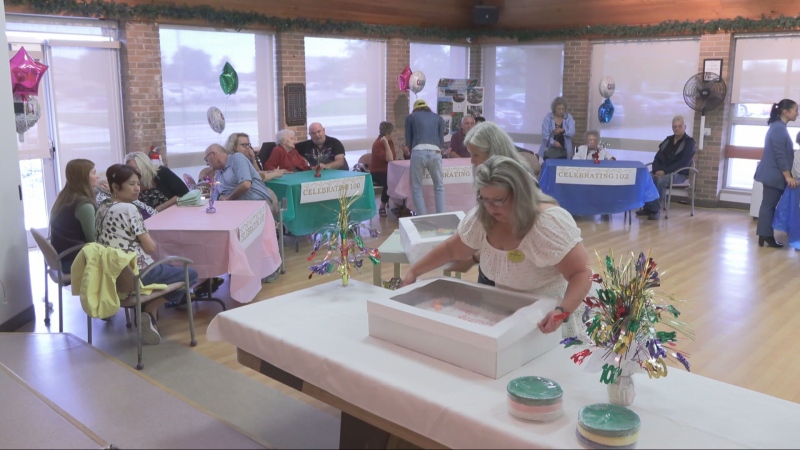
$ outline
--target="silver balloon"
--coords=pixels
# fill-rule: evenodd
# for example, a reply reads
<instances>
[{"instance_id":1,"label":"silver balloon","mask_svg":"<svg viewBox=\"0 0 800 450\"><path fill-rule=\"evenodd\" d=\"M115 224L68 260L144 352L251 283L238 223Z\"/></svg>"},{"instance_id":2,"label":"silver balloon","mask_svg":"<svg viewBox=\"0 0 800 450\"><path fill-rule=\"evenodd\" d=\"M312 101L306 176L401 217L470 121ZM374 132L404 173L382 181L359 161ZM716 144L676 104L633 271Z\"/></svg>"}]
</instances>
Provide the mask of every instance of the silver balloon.
<instances>
[{"instance_id":1,"label":"silver balloon","mask_svg":"<svg viewBox=\"0 0 800 450\"><path fill-rule=\"evenodd\" d=\"M15 120L16 130L19 135L19 141L24 142L24 133L34 126L37 123L41 116L41 111L39 103L35 96L28 96L27 100L23 100L23 97L19 95L14 95L14 101L18 103L23 103L23 112L15 115Z\"/></svg>"},{"instance_id":2,"label":"silver balloon","mask_svg":"<svg viewBox=\"0 0 800 450\"><path fill-rule=\"evenodd\" d=\"M426 82L426 78L423 72L417 71L412 73L409 79L409 87L411 91L417 94L425 87Z\"/></svg>"},{"instance_id":3,"label":"silver balloon","mask_svg":"<svg viewBox=\"0 0 800 450\"><path fill-rule=\"evenodd\" d=\"M207 118L209 125L213 131L219 134L223 132L225 128L225 118L221 110L216 107L210 107L207 112Z\"/></svg>"}]
</instances>

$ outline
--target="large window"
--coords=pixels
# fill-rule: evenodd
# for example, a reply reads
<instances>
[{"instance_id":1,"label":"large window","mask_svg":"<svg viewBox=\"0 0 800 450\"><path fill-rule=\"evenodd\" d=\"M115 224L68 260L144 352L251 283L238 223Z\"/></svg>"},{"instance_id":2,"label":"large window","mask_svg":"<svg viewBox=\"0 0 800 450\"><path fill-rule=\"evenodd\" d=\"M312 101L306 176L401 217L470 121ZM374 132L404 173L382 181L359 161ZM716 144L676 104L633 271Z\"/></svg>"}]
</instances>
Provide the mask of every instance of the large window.
<instances>
[{"instance_id":1,"label":"large window","mask_svg":"<svg viewBox=\"0 0 800 450\"><path fill-rule=\"evenodd\" d=\"M550 105L553 99L562 94L563 44L543 45L493 46L484 46L483 51L484 79L485 93L484 100L486 118L495 122L509 132L516 141L529 143L532 148L541 143L541 126L543 118L550 110Z\"/></svg>"},{"instance_id":2,"label":"large window","mask_svg":"<svg viewBox=\"0 0 800 450\"><path fill-rule=\"evenodd\" d=\"M305 37L306 88L308 123L320 122L326 129L326 134L340 139L348 151L369 149L378 133L379 124L385 117L385 43L365 40ZM298 140L307 139L307 136L298 136Z\"/></svg>"},{"instance_id":3,"label":"large window","mask_svg":"<svg viewBox=\"0 0 800 450\"><path fill-rule=\"evenodd\" d=\"M411 43L410 48L410 68L414 71L420 71L426 75L426 86L416 97L411 93L411 100L424 99L435 111L437 102L437 85L440 78L458 79L468 79L468 66L469 52L467 46L457 46L433 44ZM413 102L409 102L409 108L413 107ZM390 86L391 90L395 86Z\"/></svg>"},{"instance_id":4,"label":"large window","mask_svg":"<svg viewBox=\"0 0 800 450\"><path fill-rule=\"evenodd\" d=\"M657 151L657 145L667 136L672 134L671 121L675 115L683 115L687 129L687 133L697 139L697 134L693 128L695 112L686 103L683 96L683 89L689 78L697 74L700 44L698 39L615 42L593 44L588 118L588 129L599 130L604 141L608 141L612 148L632 152L624 157L652 162L652 154ZM615 91L610 99L615 109L613 116L609 123L599 123L598 108L605 99L599 93L599 82L605 76L611 76L615 82Z\"/></svg>"},{"instance_id":5,"label":"large window","mask_svg":"<svg viewBox=\"0 0 800 450\"><path fill-rule=\"evenodd\" d=\"M254 147L261 142L274 140L274 109L273 52L271 35L243 32L226 32L179 28L161 28L159 33L163 79L163 89L167 147L171 166L185 167L203 164L202 158L204 149L212 142L224 145L230 133L241 132L249 134ZM220 86L219 77L226 62L230 63L238 74L239 85L236 93L227 97ZM220 108L227 123L221 135L213 131L208 124L207 111L212 106Z\"/></svg>"},{"instance_id":6,"label":"large window","mask_svg":"<svg viewBox=\"0 0 800 450\"><path fill-rule=\"evenodd\" d=\"M772 104L786 98L797 100L796 94L800 87L800 36L762 37L749 37L745 36L736 38L736 44L731 95L731 100L734 105L734 113L731 125L730 145L740 147L739 155L746 156L749 147L754 158L763 147L766 133L768 128L767 122ZM759 160L746 158L727 158L726 187L732 188L751 189L753 182L753 175ZM789 123L789 132L793 140L800 131L800 127Z\"/></svg>"}]
</instances>

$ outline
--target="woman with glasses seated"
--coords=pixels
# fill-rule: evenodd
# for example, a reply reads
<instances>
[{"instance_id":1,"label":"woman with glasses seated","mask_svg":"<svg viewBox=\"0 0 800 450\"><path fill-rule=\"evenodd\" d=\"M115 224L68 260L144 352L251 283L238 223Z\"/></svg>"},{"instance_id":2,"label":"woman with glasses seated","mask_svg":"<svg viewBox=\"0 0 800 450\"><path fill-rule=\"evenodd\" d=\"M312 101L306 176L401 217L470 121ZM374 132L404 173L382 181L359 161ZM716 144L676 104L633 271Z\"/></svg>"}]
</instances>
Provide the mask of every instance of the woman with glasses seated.
<instances>
[{"instance_id":1,"label":"woman with glasses seated","mask_svg":"<svg viewBox=\"0 0 800 450\"><path fill-rule=\"evenodd\" d=\"M247 158L258 172L264 182L282 176L288 171L279 168L274 170L265 170L263 162L259 160L257 155L252 146L248 135L244 133L232 133L229 137L224 147L227 154L240 153L247 157Z\"/></svg>"},{"instance_id":2,"label":"woman with glasses seated","mask_svg":"<svg viewBox=\"0 0 800 450\"><path fill-rule=\"evenodd\" d=\"M125 156L125 163L137 171L141 177L141 193L139 198L142 202L160 212L177 203L177 199L187 194L189 190L184 181L168 168L164 166L157 167L152 164L149 157L144 152L132 152Z\"/></svg>"},{"instance_id":3,"label":"woman with glasses seated","mask_svg":"<svg viewBox=\"0 0 800 450\"><path fill-rule=\"evenodd\" d=\"M590 130L585 133L585 137L587 144L577 147L573 159L584 160L616 160L616 158L610 155L607 151L604 146L600 145L600 135L598 131L594 130Z\"/></svg>"},{"instance_id":4,"label":"woman with glasses seated","mask_svg":"<svg viewBox=\"0 0 800 450\"><path fill-rule=\"evenodd\" d=\"M570 214L558 205L555 200L534 187L533 179L522 164L508 157L494 156L475 168L475 183L478 203L459 225L458 232L439 245L409 269L403 280L405 285L414 283L418 277L447 263L466 259L480 251L479 282L505 289L528 293L534 296L562 299L560 304L537 324L542 332L549 333L566 324L562 332L564 336L575 336L576 332L570 316L578 308L590 289L592 272L588 263L588 254L582 243L581 232Z\"/></svg>"}]
</instances>

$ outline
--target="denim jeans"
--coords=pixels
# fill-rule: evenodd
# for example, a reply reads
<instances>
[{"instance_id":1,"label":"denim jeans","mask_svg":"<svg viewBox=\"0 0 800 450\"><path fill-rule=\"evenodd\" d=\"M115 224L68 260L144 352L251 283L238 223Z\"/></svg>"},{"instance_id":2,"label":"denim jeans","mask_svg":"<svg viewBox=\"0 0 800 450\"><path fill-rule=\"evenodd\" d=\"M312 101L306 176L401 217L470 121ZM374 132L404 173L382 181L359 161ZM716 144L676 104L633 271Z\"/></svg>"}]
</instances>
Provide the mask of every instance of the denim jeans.
<instances>
[{"instance_id":1,"label":"denim jeans","mask_svg":"<svg viewBox=\"0 0 800 450\"><path fill-rule=\"evenodd\" d=\"M435 150L413 150L411 154L411 174L412 196L414 202L417 215L425 215L427 212L424 198L422 182L426 169L430 175L433 182L435 196L436 212L441 213L445 212L445 199L443 181L442 156L441 151Z\"/></svg>"},{"instance_id":2,"label":"denim jeans","mask_svg":"<svg viewBox=\"0 0 800 450\"><path fill-rule=\"evenodd\" d=\"M142 277L142 284L147 285L157 283L169 284L184 281L184 273L183 266L175 266L164 264L156 267L150 272L146 276ZM163 296L169 303L180 302L181 298L185 297L185 292L182 288ZM190 287L196 283L198 278L198 274L193 268L189 267L189 271Z\"/></svg>"},{"instance_id":3,"label":"denim jeans","mask_svg":"<svg viewBox=\"0 0 800 450\"><path fill-rule=\"evenodd\" d=\"M643 209L653 213L659 213L661 208L661 200L666 201L665 196L665 191L669 188L670 180L669 174L666 174L658 178L652 178L657 188L659 196L659 198L645 203ZM686 181L687 177L678 173L674 174L673 184L679 184Z\"/></svg>"}]
</instances>

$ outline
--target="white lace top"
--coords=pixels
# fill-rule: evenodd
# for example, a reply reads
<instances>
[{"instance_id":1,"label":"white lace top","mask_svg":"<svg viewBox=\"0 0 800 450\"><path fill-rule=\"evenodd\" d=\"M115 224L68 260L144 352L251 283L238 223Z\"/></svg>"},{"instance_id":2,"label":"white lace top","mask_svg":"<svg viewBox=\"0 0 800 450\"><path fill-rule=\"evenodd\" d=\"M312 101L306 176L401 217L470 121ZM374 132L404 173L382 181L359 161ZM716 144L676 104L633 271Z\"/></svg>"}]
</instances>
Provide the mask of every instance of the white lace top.
<instances>
[{"instance_id":1,"label":"white lace top","mask_svg":"<svg viewBox=\"0 0 800 450\"><path fill-rule=\"evenodd\" d=\"M486 231L478 219L476 206L459 225L458 233L463 242L469 247L480 251L480 267L485 276L496 283L498 287L556 299L563 299L568 283L555 267L575 245L582 241L581 232L571 215L562 207L551 207L544 210L539 216L533 227L523 239L515 251L498 250L491 246L486 239Z\"/></svg>"}]
</instances>

